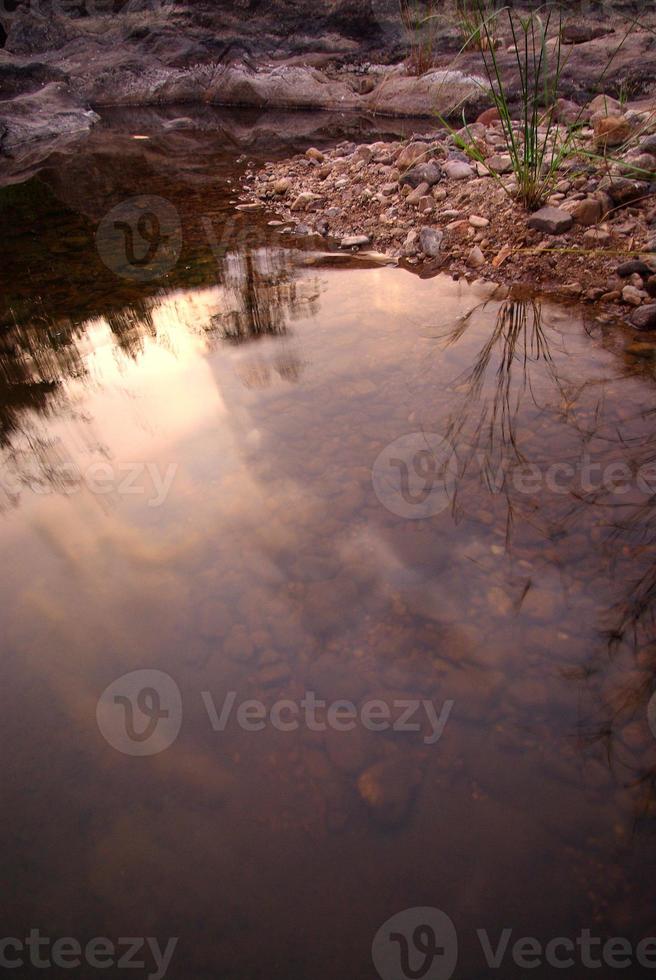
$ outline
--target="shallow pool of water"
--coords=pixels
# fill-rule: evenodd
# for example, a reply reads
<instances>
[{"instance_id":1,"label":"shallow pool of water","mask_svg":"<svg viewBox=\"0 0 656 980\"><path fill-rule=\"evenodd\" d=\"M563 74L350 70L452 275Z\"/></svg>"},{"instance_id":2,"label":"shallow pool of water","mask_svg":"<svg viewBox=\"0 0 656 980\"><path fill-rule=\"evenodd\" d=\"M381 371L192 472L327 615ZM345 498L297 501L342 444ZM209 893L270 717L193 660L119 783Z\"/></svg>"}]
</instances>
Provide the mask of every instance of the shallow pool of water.
<instances>
[{"instance_id":1,"label":"shallow pool of water","mask_svg":"<svg viewBox=\"0 0 656 980\"><path fill-rule=\"evenodd\" d=\"M651 884L654 868L656 713L647 714L654 685L655 387L651 363L627 356L621 329L529 297L501 301L486 287L333 257L267 226L269 215L233 211L245 147L227 144L213 130L139 131L131 125L103 128L78 155L53 159L38 176L1 194L0 542L2 565L4 936L107 938L179 937L166 975L178 978L363 978L524 976L528 967L513 943L526 936L540 944L538 976L588 975L577 938L590 930L596 978L616 975L607 938L624 937L637 970L637 943L654 932ZM573 966L558 968L569 947L544 952L556 937L570 938ZM410 908L400 925L378 932L387 919ZM89 957L68 975L96 975ZM147 946L140 974L157 972ZM24 948L22 976L37 970ZM123 975L116 955L104 975ZM498 970L485 961L499 947Z\"/></svg>"}]
</instances>

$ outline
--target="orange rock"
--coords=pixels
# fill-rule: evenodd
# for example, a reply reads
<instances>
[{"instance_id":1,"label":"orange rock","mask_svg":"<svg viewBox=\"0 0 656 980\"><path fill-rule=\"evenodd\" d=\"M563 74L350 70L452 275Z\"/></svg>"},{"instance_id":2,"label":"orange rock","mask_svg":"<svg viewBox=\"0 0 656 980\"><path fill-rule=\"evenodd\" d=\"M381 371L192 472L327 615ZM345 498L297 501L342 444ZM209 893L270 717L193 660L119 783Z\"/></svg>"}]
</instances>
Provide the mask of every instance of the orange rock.
<instances>
[{"instance_id":1,"label":"orange rock","mask_svg":"<svg viewBox=\"0 0 656 980\"><path fill-rule=\"evenodd\" d=\"M598 147L613 147L620 146L631 136L632 130L630 123L622 116L610 115L597 118L594 122L594 126L595 140Z\"/></svg>"},{"instance_id":2,"label":"orange rock","mask_svg":"<svg viewBox=\"0 0 656 980\"><path fill-rule=\"evenodd\" d=\"M478 123L488 126L499 120L500 122L500 115L499 111L496 107L492 107L480 114L476 121Z\"/></svg>"}]
</instances>

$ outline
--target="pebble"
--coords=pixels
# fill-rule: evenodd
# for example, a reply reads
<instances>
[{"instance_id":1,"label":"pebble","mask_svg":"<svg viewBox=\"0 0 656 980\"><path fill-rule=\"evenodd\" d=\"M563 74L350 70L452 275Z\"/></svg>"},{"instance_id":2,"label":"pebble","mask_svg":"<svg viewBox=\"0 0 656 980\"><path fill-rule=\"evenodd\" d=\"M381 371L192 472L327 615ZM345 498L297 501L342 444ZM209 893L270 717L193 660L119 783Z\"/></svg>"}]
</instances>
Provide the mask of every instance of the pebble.
<instances>
[{"instance_id":1,"label":"pebble","mask_svg":"<svg viewBox=\"0 0 656 980\"><path fill-rule=\"evenodd\" d=\"M622 297L625 302L636 307L642 305L643 296L643 292L632 285L626 285L622 291Z\"/></svg>"},{"instance_id":2,"label":"pebble","mask_svg":"<svg viewBox=\"0 0 656 980\"><path fill-rule=\"evenodd\" d=\"M589 197L577 202L575 205L568 209L575 221L579 224L586 226L595 225L601 220L603 213L603 207L601 202L594 198Z\"/></svg>"},{"instance_id":3,"label":"pebble","mask_svg":"<svg viewBox=\"0 0 656 980\"><path fill-rule=\"evenodd\" d=\"M407 196L406 200L408 204L416 204L424 198L429 190L429 185L425 182L420 184Z\"/></svg>"},{"instance_id":4,"label":"pebble","mask_svg":"<svg viewBox=\"0 0 656 980\"><path fill-rule=\"evenodd\" d=\"M422 251L427 255L431 257L436 257L440 255L441 245L443 238L443 233L441 230L428 227L424 227L420 230L419 237L419 243Z\"/></svg>"},{"instance_id":5,"label":"pebble","mask_svg":"<svg viewBox=\"0 0 656 980\"><path fill-rule=\"evenodd\" d=\"M485 258L479 246L474 246L467 257L467 265L472 268L478 269L485 265Z\"/></svg>"},{"instance_id":6,"label":"pebble","mask_svg":"<svg viewBox=\"0 0 656 980\"><path fill-rule=\"evenodd\" d=\"M476 215L471 215L469 218L469 223L472 227L481 229L482 228L487 228L490 224L489 220L483 217Z\"/></svg>"},{"instance_id":7,"label":"pebble","mask_svg":"<svg viewBox=\"0 0 656 980\"><path fill-rule=\"evenodd\" d=\"M467 163L457 160L448 160L443 166L444 173L449 179L458 180L465 180L472 179L475 173L472 167Z\"/></svg>"},{"instance_id":8,"label":"pebble","mask_svg":"<svg viewBox=\"0 0 656 980\"><path fill-rule=\"evenodd\" d=\"M511 156L504 154L496 154L485 160L485 167L498 174L509 174L513 171Z\"/></svg>"},{"instance_id":9,"label":"pebble","mask_svg":"<svg viewBox=\"0 0 656 980\"><path fill-rule=\"evenodd\" d=\"M307 209L310 205L322 199L321 195L311 192L306 191L299 194L294 201L291 206L292 211Z\"/></svg>"}]
</instances>

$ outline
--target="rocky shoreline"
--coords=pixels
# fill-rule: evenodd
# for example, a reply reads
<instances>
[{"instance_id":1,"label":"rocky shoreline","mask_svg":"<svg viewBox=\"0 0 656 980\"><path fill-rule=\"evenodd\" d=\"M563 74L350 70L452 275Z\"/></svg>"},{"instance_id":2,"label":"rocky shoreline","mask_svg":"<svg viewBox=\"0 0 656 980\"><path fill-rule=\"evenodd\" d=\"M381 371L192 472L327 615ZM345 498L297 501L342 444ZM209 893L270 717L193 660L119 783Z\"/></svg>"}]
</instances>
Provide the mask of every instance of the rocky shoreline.
<instances>
[{"instance_id":1,"label":"rocky shoreline","mask_svg":"<svg viewBox=\"0 0 656 980\"><path fill-rule=\"evenodd\" d=\"M656 100L628 109L609 96L599 95L584 108L561 99L555 108L563 121L579 116L586 121L578 136L580 155L564 162L545 207L530 215L514 197L516 187L500 122L494 110L484 112L474 124L456 134L447 129L401 141L365 144L343 143L326 152L313 147L291 159L268 164L245 177L241 205L266 206L276 213L271 223L300 235L320 235L347 250L373 250L427 276L439 270L507 285L521 284L546 293L604 305L613 314L625 315L637 329L656 329ZM621 159L610 163L588 155L622 143ZM473 138L485 162L475 161L459 148L459 140Z\"/></svg>"}]
</instances>

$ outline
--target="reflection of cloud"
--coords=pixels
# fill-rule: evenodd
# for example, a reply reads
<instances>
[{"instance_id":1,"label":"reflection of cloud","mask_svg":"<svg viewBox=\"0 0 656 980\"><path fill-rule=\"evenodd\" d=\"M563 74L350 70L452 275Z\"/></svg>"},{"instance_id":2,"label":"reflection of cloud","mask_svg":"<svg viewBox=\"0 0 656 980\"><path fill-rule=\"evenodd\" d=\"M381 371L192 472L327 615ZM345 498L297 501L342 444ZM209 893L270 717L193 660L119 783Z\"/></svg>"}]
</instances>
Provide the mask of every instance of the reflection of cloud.
<instances>
[{"instance_id":1,"label":"reflection of cloud","mask_svg":"<svg viewBox=\"0 0 656 980\"><path fill-rule=\"evenodd\" d=\"M5 378L8 390L0 414L0 439L5 442L4 459L10 481L0 485L0 507L16 503L27 486L56 492L84 482L84 472L92 461L124 457L127 431L134 460L150 460L163 449L158 433L166 433L165 443L197 428L207 418L225 410L203 357L216 342L216 324L221 324L219 337L232 341L285 335L288 319L314 314L319 293L316 282L300 278L286 253L263 249L242 254L230 253L220 262L219 271L225 282L212 288L170 292L80 324L50 331L44 344L44 323L26 327L17 324L4 333L0 361L0 389ZM298 381L304 363L289 344L263 361L243 362L236 368L246 387L268 385L272 375L289 382ZM57 397L57 413L45 428L41 419ZM91 419L102 418L102 438L93 436ZM83 416L75 407L84 403ZM195 380L189 385L189 371Z\"/></svg>"}]
</instances>

